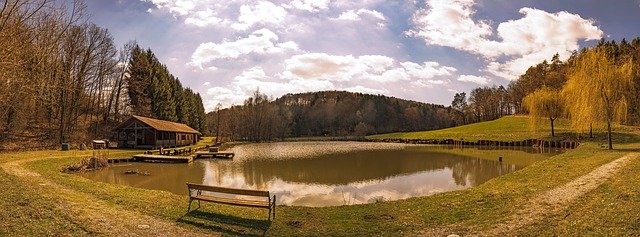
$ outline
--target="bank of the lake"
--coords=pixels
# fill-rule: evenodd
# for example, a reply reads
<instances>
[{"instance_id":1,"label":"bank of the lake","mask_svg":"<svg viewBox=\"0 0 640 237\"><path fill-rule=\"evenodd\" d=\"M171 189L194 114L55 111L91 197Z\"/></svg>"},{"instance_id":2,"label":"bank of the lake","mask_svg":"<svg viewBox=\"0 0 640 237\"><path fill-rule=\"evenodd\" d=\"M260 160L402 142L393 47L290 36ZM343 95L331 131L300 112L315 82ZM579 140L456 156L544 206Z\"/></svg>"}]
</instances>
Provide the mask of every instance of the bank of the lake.
<instances>
[{"instance_id":1,"label":"bank of the lake","mask_svg":"<svg viewBox=\"0 0 640 237\"><path fill-rule=\"evenodd\" d=\"M234 235L261 235L266 230L267 235L279 236L320 235L398 235L440 233L470 234L492 230L497 225L508 221L530 205L529 201L630 153L637 151L640 141L636 132L627 129L619 131L625 137L615 150L601 149L602 140L584 141L578 148L533 164L521 170L495 178L479 186L469 189L398 201L361 205L316 208L279 206L276 219L271 223L265 222L266 211L206 203L200 210L184 216L188 204L187 197L170 193L96 182L72 174L60 173L60 167L77 161L90 152L76 152L47 151L0 154L0 205L0 235L61 235L69 232L75 235L120 235L128 233L152 234L159 230L197 234L219 233ZM640 232L640 185L635 176L640 170L640 161L634 157L625 166L596 188L530 223L509 233L515 235L547 235L555 233L594 235L626 235ZM128 151L111 151L111 155L130 155ZM466 134L472 136L481 138L482 134ZM508 129L500 133L510 133Z\"/></svg>"}]
</instances>

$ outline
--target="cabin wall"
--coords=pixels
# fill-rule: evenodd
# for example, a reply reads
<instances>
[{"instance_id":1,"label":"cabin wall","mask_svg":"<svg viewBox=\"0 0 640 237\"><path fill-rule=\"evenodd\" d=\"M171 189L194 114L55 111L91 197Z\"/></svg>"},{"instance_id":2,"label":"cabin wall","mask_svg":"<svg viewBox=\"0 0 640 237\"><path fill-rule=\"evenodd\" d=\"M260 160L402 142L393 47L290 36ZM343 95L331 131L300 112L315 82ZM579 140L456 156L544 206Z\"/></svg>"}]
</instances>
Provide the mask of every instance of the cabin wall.
<instances>
[{"instance_id":1,"label":"cabin wall","mask_svg":"<svg viewBox=\"0 0 640 237\"><path fill-rule=\"evenodd\" d=\"M171 147L185 146L192 145L197 143L197 134L189 133L158 131L156 129L145 124L136 119L129 119L115 131L114 129L113 137L118 143L119 148L120 147L154 149L162 147L166 148Z\"/></svg>"}]
</instances>

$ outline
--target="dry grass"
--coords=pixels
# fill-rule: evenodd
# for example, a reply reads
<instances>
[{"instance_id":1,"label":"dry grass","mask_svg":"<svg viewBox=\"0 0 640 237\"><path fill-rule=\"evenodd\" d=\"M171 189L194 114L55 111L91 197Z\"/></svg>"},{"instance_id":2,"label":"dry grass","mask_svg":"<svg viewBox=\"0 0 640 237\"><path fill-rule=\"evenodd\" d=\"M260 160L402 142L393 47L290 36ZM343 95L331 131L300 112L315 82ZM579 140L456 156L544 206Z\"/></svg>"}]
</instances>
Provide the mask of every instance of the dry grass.
<instances>
[{"instance_id":1,"label":"dry grass","mask_svg":"<svg viewBox=\"0 0 640 237\"><path fill-rule=\"evenodd\" d=\"M84 172L94 170L98 170L108 166L108 151L94 151L94 154L90 157L83 159L78 163L69 165L62 169L63 172Z\"/></svg>"}]
</instances>

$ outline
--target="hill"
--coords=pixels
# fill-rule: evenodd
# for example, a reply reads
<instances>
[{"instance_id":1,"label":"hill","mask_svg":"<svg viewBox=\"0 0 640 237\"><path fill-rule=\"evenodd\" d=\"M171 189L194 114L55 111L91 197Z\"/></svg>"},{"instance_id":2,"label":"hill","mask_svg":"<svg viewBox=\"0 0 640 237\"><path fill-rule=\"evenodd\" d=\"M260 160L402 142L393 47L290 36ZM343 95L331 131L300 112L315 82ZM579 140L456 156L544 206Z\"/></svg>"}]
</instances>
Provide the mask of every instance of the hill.
<instances>
[{"instance_id":1,"label":"hill","mask_svg":"<svg viewBox=\"0 0 640 237\"><path fill-rule=\"evenodd\" d=\"M543 138L550 138L549 122L546 120L540 120L539 127L534 131L531 127L529 121L529 117L525 116L506 116L495 120L482 122L460 126L438 130L413 132L381 134L369 136L366 138L377 139L389 138L410 139L459 139L464 138L464 140L475 141L480 139L508 141ZM557 137L569 136L570 130L568 121L564 120L559 120L556 127Z\"/></svg>"},{"instance_id":2,"label":"hill","mask_svg":"<svg viewBox=\"0 0 640 237\"><path fill-rule=\"evenodd\" d=\"M531 127L528 116L505 116L495 120L436 130L412 132L403 132L372 135L365 137L368 139L463 139L469 141L485 140L508 141L515 141L529 139L562 140L567 139L585 138L580 140L600 141L606 137L605 124L595 125L593 126L594 139L587 139L588 133L577 133L572 130L570 126L570 121L563 119L556 120L555 125L556 137L551 136L549 119L541 119L537 122L538 126L535 129ZM613 139L620 143L626 143L640 139L637 135L637 127L616 124L614 127L614 132Z\"/></svg>"},{"instance_id":3,"label":"hill","mask_svg":"<svg viewBox=\"0 0 640 237\"><path fill-rule=\"evenodd\" d=\"M340 91L323 91L317 92L294 94L288 94L272 101L268 100L264 95L257 93L246 101L243 106L237 106L219 111L221 124L219 131L223 137L232 137L236 140L267 140L279 137L334 136L357 136L382 133L418 131L438 129L454 126L454 122L451 116L451 108L440 105L430 104L379 95L375 95ZM216 112L212 112L207 115L210 129L216 130L218 117Z\"/></svg>"}]
</instances>

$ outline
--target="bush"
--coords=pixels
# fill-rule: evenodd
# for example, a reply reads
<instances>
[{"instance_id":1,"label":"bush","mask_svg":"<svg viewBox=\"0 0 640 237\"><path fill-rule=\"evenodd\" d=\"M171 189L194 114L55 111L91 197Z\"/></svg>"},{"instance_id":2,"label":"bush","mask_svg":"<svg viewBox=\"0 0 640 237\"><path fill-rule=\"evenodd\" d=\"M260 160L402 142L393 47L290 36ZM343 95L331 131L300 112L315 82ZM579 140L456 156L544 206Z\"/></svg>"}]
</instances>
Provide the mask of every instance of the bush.
<instances>
[{"instance_id":1,"label":"bush","mask_svg":"<svg viewBox=\"0 0 640 237\"><path fill-rule=\"evenodd\" d=\"M62 169L63 172L82 172L94 170L98 170L104 167L108 167L108 158L106 153L97 153L99 154L95 154L91 157L86 158L84 159L79 163L74 164L67 166Z\"/></svg>"}]
</instances>

